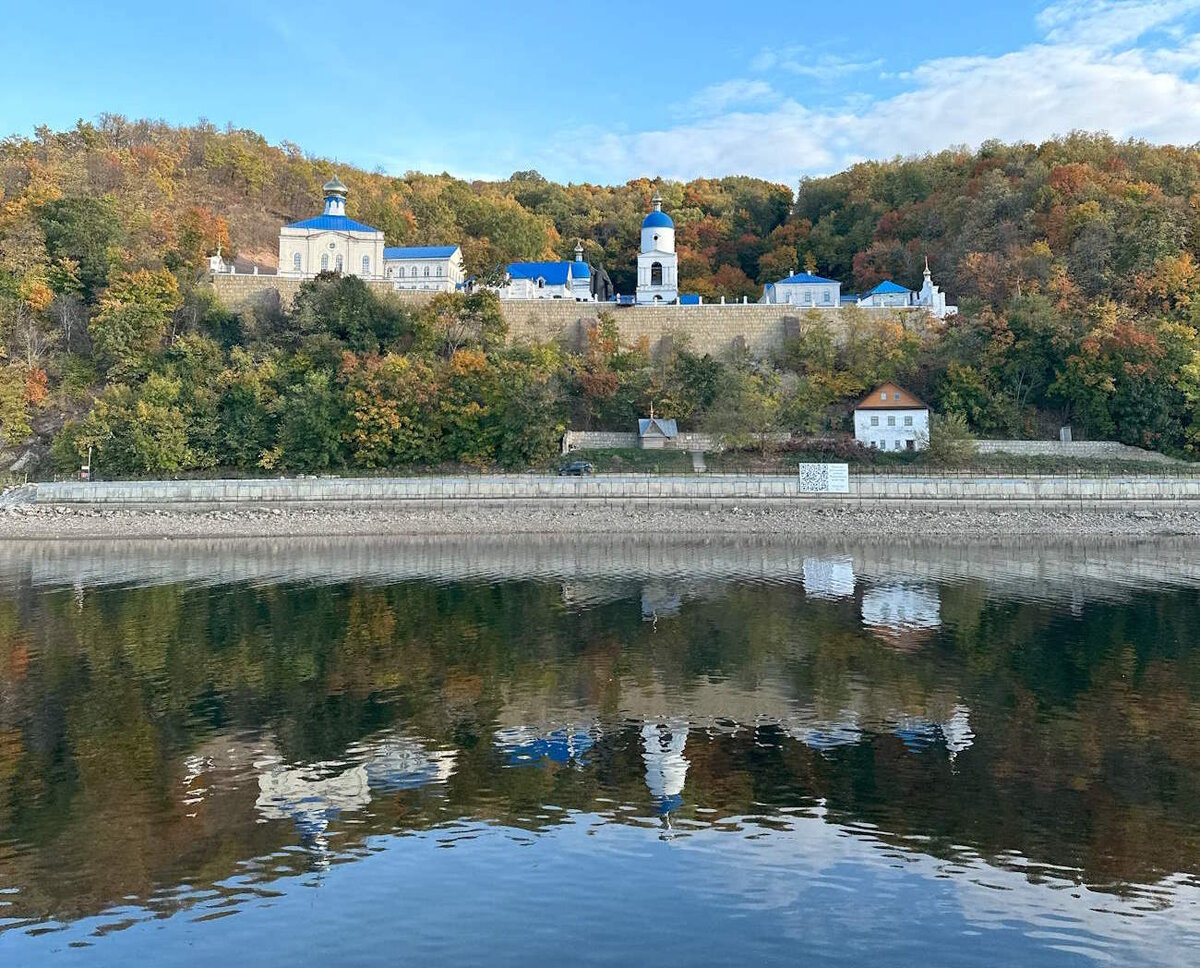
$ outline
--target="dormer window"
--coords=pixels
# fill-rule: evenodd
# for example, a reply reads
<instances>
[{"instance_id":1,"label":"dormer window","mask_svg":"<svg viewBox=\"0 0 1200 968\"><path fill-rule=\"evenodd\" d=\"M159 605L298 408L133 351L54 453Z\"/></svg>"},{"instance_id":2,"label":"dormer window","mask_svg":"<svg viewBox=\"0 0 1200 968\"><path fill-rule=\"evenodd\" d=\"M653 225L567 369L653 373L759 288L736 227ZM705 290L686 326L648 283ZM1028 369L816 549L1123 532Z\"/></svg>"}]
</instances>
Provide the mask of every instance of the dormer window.
<instances>
[{"instance_id":1,"label":"dormer window","mask_svg":"<svg viewBox=\"0 0 1200 968\"><path fill-rule=\"evenodd\" d=\"M538 277L536 281L537 285L537 288L542 289L545 285L545 279L542 277Z\"/></svg>"}]
</instances>

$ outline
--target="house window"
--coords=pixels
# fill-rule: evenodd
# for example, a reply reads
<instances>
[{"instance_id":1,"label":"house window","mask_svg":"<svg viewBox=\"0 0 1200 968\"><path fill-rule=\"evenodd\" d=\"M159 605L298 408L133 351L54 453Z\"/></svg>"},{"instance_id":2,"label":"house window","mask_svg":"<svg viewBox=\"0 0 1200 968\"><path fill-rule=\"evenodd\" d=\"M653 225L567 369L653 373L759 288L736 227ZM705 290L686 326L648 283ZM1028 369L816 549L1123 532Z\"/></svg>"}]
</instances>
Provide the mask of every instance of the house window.
<instances>
[{"instance_id":1,"label":"house window","mask_svg":"<svg viewBox=\"0 0 1200 968\"><path fill-rule=\"evenodd\" d=\"M900 393L898 392L894 392L893 395L893 400L895 401L899 401L900 399Z\"/></svg>"},{"instance_id":2,"label":"house window","mask_svg":"<svg viewBox=\"0 0 1200 968\"><path fill-rule=\"evenodd\" d=\"M910 415L906 415L904 418L904 425L907 427L913 427L913 417Z\"/></svg>"},{"instance_id":3,"label":"house window","mask_svg":"<svg viewBox=\"0 0 1200 968\"><path fill-rule=\"evenodd\" d=\"M823 302L827 304L831 303L831 291L827 289L823 291Z\"/></svg>"},{"instance_id":4,"label":"house window","mask_svg":"<svg viewBox=\"0 0 1200 968\"><path fill-rule=\"evenodd\" d=\"M661 286L663 283L663 268L662 264L658 262L654 262L651 266L651 286Z\"/></svg>"},{"instance_id":5,"label":"house window","mask_svg":"<svg viewBox=\"0 0 1200 968\"><path fill-rule=\"evenodd\" d=\"M337 272L340 273L343 271L344 263L342 254L339 253L336 257L335 267Z\"/></svg>"},{"instance_id":6,"label":"house window","mask_svg":"<svg viewBox=\"0 0 1200 968\"><path fill-rule=\"evenodd\" d=\"M329 270L329 257L328 253L323 253L321 257L321 271L325 272Z\"/></svg>"},{"instance_id":7,"label":"house window","mask_svg":"<svg viewBox=\"0 0 1200 968\"><path fill-rule=\"evenodd\" d=\"M879 427L879 418L877 415L873 415L870 419L871 427Z\"/></svg>"},{"instance_id":8,"label":"house window","mask_svg":"<svg viewBox=\"0 0 1200 968\"><path fill-rule=\"evenodd\" d=\"M362 258L362 273L363 277L370 277L370 257L365 254Z\"/></svg>"},{"instance_id":9,"label":"house window","mask_svg":"<svg viewBox=\"0 0 1200 968\"><path fill-rule=\"evenodd\" d=\"M302 258L300 253L296 252L293 256L293 269L296 271L300 271L302 267Z\"/></svg>"},{"instance_id":10,"label":"house window","mask_svg":"<svg viewBox=\"0 0 1200 968\"><path fill-rule=\"evenodd\" d=\"M430 266L426 265L423 273L424 277L428 278L430 275Z\"/></svg>"},{"instance_id":11,"label":"house window","mask_svg":"<svg viewBox=\"0 0 1200 968\"><path fill-rule=\"evenodd\" d=\"M803 304L812 304L812 294L810 290L805 290L803 296Z\"/></svg>"},{"instance_id":12,"label":"house window","mask_svg":"<svg viewBox=\"0 0 1200 968\"><path fill-rule=\"evenodd\" d=\"M887 400L887 393L888 392L885 391L881 392L881 400L886 402Z\"/></svg>"},{"instance_id":13,"label":"house window","mask_svg":"<svg viewBox=\"0 0 1200 968\"><path fill-rule=\"evenodd\" d=\"M410 271L410 275L413 279L417 277L417 266L412 266Z\"/></svg>"},{"instance_id":14,"label":"house window","mask_svg":"<svg viewBox=\"0 0 1200 968\"><path fill-rule=\"evenodd\" d=\"M442 277L443 273L443 267L439 265L436 269L436 274L438 278Z\"/></svg>"},{"instance_id":15,"label":"house window","mask_svg":"<svg viewBox=\"0 0 1200 968\"><path fill-rule=\"evenodd\" d=\"M888 416L888 427L892 427L896 426L896 420L895 416Z\"/></svg>"}]
</instances>

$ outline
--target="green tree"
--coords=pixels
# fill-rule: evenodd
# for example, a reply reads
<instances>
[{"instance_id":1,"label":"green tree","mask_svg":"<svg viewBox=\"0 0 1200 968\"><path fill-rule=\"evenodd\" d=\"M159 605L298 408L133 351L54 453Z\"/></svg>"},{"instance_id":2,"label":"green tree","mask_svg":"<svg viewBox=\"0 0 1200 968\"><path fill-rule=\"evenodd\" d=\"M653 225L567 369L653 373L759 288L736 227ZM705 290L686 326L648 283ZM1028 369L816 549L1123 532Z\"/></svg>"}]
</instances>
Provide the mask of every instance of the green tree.
<instances>
[{"instance_id":1,"label":"green tree","mask_svg":"<svg viewBox=\"0 0 1200 968\"><path fill-rule=\"evenodd\" d=\"M60 262L70 261L76 268L73 273L86 301L93 304L107 283L110 271L119 258L119 247L125 240L125 233L119 218L117 205L110 197L63 197L46 203L39 211L39 221L46 240L46 249L53 259Z\"/></svg>"},{"instance_id":2,"label":"green tree","mask_svg":"<svg viewBox=\"0 0 1200 968\"><path fill-rule=\"evenodd\" d=\"M145 368L149 356L161 346L173 313L180 305L179 288L174 276L166 270L151 271L143 269L116 277L102 298L99 311L89 324L89 333L97 353L116 374Z\"/></svg>"}]
</instances>

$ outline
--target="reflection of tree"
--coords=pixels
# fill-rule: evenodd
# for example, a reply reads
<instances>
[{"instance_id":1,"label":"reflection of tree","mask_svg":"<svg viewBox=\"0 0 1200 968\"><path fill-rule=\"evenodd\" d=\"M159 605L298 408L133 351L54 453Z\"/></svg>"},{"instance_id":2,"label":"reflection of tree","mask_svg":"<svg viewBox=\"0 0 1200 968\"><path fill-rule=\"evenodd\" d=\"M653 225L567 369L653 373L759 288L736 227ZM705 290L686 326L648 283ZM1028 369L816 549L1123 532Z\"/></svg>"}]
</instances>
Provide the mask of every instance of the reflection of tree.
<instances>
[{"instance_id":1,"label":"reflection of tree","mask_svg":"<svg viewBox=\"0 0 1200 968\"><path fill-rule=\"evenodd\" d=\"M798 585L717 585L708 598L688 593L675 613L652 625L643 621L641 593L570 612L555 584L442 585L415 582L380 586L151 587L41 594L20 588L0 598L0 841L26 846L0 855L0 882L21 885L21 908L70 916L182 882L210 883L303 837L296 822L259 822L264 762L277 763L276 793L307 779L309 764L331 764L329 798L336 806L345 777L367 776L350 825L332 809L321 820L342 850L375 833L432 828L450 816L473 816L517 827L547 826L543 804L604 812L596 798L646 806L678 791L648 787L645 725L686 717L686 789L671 808L679 818L718 822L823 801L831 818L874 823L884 838L921 835L934 855L968 843L1000 864L1014 850L1038 863L1081 868L1090 882L1151 881L1166 871L1200 869L1193 832L1200 823L1200 660L1189 647L1200 611L1191 592L1146 593L1124 604L1089 604L1074 618L1043 604L1004 600L971 583L938 586L943 624L911 654L892 650L861 626L861 600L809 601ZM584 721L597 724L583 758L540 757L513 769L497 731L527 727L539 736ZM413 744L454 754L426 776L413 762ZM383 749L403 782L370 783ZM963 746L964 704L969 705L970 747Z\"/></svg>"}]
</instances>

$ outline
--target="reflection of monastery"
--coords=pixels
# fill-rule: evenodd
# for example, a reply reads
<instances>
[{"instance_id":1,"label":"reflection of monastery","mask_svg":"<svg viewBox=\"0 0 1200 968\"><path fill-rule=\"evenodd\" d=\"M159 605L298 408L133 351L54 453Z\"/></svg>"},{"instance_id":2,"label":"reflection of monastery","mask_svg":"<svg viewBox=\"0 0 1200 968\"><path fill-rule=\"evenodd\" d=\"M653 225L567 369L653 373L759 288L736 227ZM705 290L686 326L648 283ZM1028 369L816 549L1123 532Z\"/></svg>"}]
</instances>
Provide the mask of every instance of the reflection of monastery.
<instances>
[{"instance_id":1,"label":"reflection of monastery","mask_svg":"<svg viewBox=\"0 0 1200 968\"><path fill-rule=\"evenodd\" d=\"M324 272L335 272L371 281L390 282L397 291L452 292L474 285L464 274L462 251L458 244L388 247L382 230L351 219L344 213L348 188L336 176L323 185L324 211L319 215L282 226L279 233L278 276L306 280ZM568 300L582 302L612 302L625 305L700 305L701 297L680 292L674 221L663 209L661 195L654 194L652 208L642 221L635 294L622 296L614 292L604 268L594 268L585 261L582 241L577 241L574 261L513 262L505 267L502 279L493 287L503 300ZM853 306L869 310L923 310L941 319L958 312L933 281L927 260L922 288L913 291L886 279L861 297L841 293L841 283L806 272L794 273L766 286L759 303L793 305L798 309L827 310ZM235 273L245 270L234 263L226 263L218 253L209 260L212 273Z\"/></svg>"}]
</instances>

